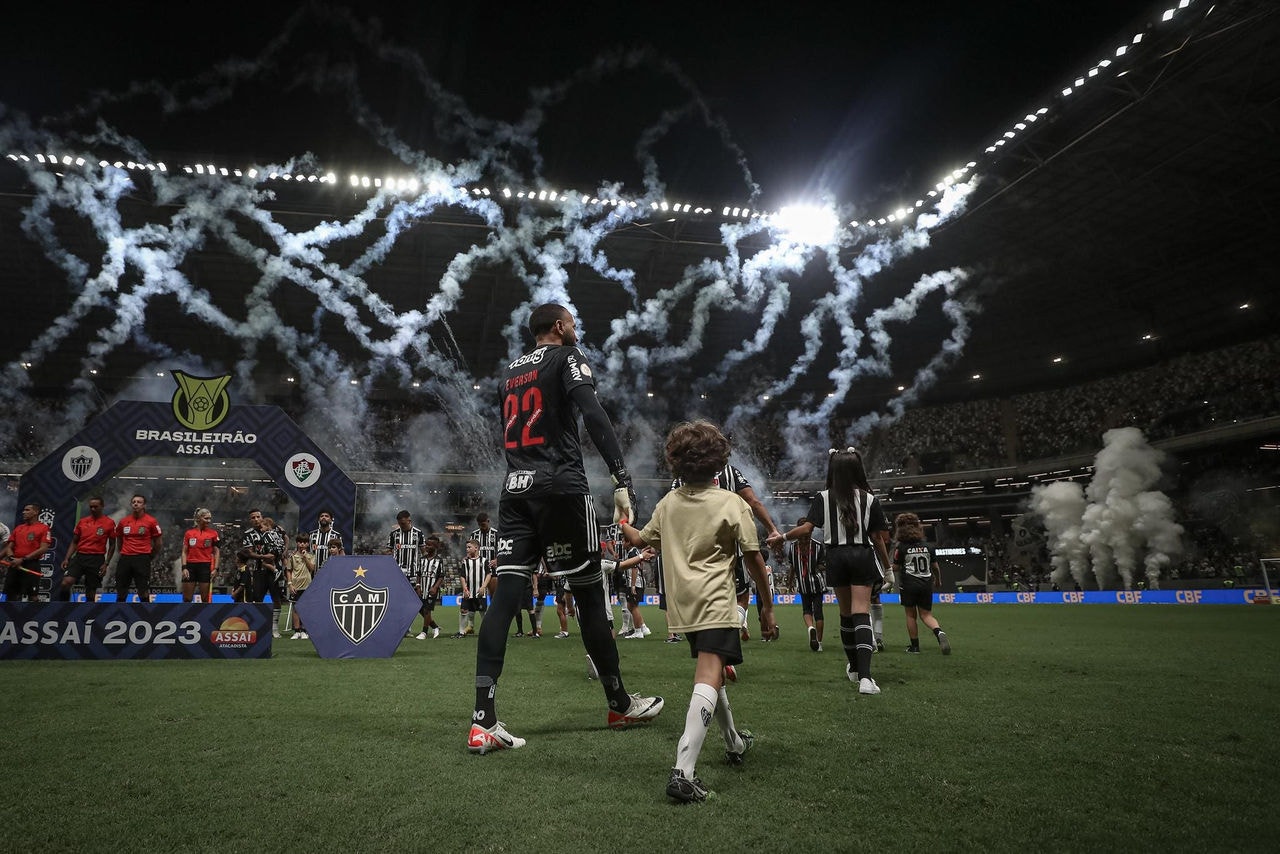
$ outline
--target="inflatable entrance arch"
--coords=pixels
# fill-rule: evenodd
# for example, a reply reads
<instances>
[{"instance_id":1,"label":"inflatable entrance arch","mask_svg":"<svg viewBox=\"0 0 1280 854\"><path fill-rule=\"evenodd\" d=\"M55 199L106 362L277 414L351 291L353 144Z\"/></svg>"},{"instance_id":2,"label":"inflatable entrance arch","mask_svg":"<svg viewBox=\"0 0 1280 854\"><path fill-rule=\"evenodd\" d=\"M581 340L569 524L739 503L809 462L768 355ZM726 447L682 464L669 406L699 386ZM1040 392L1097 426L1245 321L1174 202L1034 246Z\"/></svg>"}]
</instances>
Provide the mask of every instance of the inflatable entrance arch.
<instances>
[{"instance_id":1,"label":"inflatable entrance arch","mask_svg":"<svg viewBox=\"0 0 1280 854\"><path fill-rule=\"evenodd\" d=\"M333 510L336 528L350 548L356 500L355 484L278 406L231 405L224 387L229 377L207 378L194 377L174 371L179 388L170 403L119 401L20 478L17 506L35 502L43 506L42 519L50 525L55 543L47 558L46 573L52 591L61 583L60 563L69 546L77 515L77 497L87 495L139 457L170 457L179 461L193 456L253 460L298 507L301 527L313 526L321 509Z\"/></svg>"}]
</instances>

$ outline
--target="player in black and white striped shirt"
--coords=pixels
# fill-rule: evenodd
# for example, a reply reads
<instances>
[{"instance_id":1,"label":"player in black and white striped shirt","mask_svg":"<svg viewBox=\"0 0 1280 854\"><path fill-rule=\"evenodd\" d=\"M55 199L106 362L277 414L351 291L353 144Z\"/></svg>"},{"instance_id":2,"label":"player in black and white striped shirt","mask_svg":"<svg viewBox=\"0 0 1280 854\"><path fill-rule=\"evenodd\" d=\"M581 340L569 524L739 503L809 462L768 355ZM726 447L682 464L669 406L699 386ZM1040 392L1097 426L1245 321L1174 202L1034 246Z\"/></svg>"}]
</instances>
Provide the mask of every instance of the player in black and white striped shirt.
<instances>
[{"instance_id":1,"label":"player in black and white striped shirt","mask_svg":"<svg viewBox=\"0 0 1280 854\"><path fill-rule=\"evenodd\" d=\"M807 626L810 648L816 652L821 652L824 633L824 623L822 607L826 584L825 574L823 570L824 563L823 546L811 537L800 537L791 542L787 548L786 557L789 568L789 580L801 599L803 616ZM801 518L797 524L805 523L806 519Z\"/></svg>"},{"instance_id":2,"label":"player in black and white striped shirt","mask_svg":"<svg viewBox=\"0 0 1280 854\"><path fill-rule=\"evenodd\" d=\"M488 562L481 557L479 543L475 540L468 540L462 574L463 592L460 601L460 620L459 631L453 638L460 638L475 631L475 614L483 610L485 606L485 592L491 572Z\"/></svg>"},{"instance_id":3,"label":"player in black and white striped shirt","mask_svg":"<svg viewBox=\"0 0 1280 854\"><path fill-rule=\"evenodd\" d=\"M401 510L396 517L397 526L389 533L386 553L393 556L406 578L413 586L421 599L424 593L418 584L422 551L426 540L426 534L420 529L413 525L411 514L406 510ZM421 637L426 637L424 632Z\"/></svg>"},{"instance_id":4,"label":"player in black and white striped shirt","mask_svg":"<svg viewBox=\"0 0 1280 854\"><path fill-rule=\"evenodd\" d=\"M444 559L441 553L442 542L439 536L433 534L425 538L419 569L419 574L416 585L423 600L421 612L423 619L423 630L417 635L417 639L437 638L441 630L433 616L433 611L438 602L439 589L445 575Z\"/></svg>"},{"instance_id":5,"label":"player in black and white striped shirt","mask_svg":"<svg viewBox=\"0 0 1280 854\"><path fill-rule=\"evenodd\" d=\"M323 508L318 514L317 529L309 532L308 546L315 559L315 569L317 574L327 559L335 554L341 554L342 544L341 535L333 528L334 518L332 511ZM330 549L331 543L336 539L339 546L338 550Z\"/></svg>"},{"instance_id":6,"label":"player in black and white striped shirt","mask_svg":"<svg viewBox=\"0 0 1280 854\"><path fill-rule=\"evenodd\" d=\"M393 555L405 576L411 580L418 575L421 554L426 538L425 532L413 525L410 511L400 511L396 516L397 526L390 533L388 538L387 553Z\"/></svg>"},{"instance_id":7,"label":"player in black and white striped shirt","mask_svg":"<svg viewBox=\"0 0 1280 854\"><path fill-rule=\"evenodd\" d=\"M880 689L871 676L871 658L875 646L870 614L870 599L873 585L881 581L886 567L890 565L886 547L889 525L878 499L871 491L860 454L852 448L830 453L826 488L815 496L805 520L779 539L770 537L770 545L811 535L815 527L822 529L822 542L826 548L827 580L836 593L840 613L842 642L848 661L846 673L850 681L857 683L861 694L880 694Z\"/></svg>"},{"instance_id":8,"label":"player in black and white striped shirt","mask_svg":"<svg viewBox=\"0 0 1280 854\"><path fill-rule=\"evenodd\" d=\"M491 569L496 568L496 561L498 541L498 531L490 526L490 516L486 513L482 512L475 517L479 527L470 533L468 539L476 541L479 548L480 556L486 561L486 565Z\"/></svg>"}]
</instances>

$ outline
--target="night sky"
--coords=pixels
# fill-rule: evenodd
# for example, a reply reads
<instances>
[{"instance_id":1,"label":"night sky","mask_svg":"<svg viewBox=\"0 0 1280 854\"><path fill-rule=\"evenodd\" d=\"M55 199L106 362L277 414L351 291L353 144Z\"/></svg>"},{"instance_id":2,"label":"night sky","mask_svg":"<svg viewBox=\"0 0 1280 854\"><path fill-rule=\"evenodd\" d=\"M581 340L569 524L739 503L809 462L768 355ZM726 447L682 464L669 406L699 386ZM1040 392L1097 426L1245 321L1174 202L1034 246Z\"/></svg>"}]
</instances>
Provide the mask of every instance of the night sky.
<instances>
[{"instance_id":1,"label":"night sky","mask_svg":"<svg viewBox=\"0 0 1280 854\"><path fill-rule=\"evenodd\" d=\"M634 143L665 109L677 108L690 99L669 70L676 66L742 149L761 192L757 206L775 208L793 200L827 194L839 202L890 204L908 198L981 151L1010 121L1095 61L1160 10L1150 2L1069 2L700 4L520 4L516 6L360 3L352 20L376 27L373 42L411 50L442 89L461 97L473 115L515 122L529 105L529 91L565 80L600 57L644 50L643 63L576 83L548 112L537 133L545 180L581 186L607 179L640 189ZM29 6L7 13L8 43L0 59L0 102L39 120L87 103L94 92L125 92L132 83L154 79L169 89L230 59L254 60L293 22L273 62L248 74L229 102L163 116L153 96L132 97L71 121L70 126L86 131L100 115L158 155L197 154L230 165L283 160L310 150L327 168L376 170L395 162L351 122L332 78L350 69L362 99L413 148L450 163L467 153L449 138L447 115L403 66L376 59L330 5L302 5L296 10L233 1L197 14L165 4L149 12L103 11L74 15ZM662 176L673 194L714 204L748 201L749 189L718 134L686 118L657 145ZM512 165L528 176L537 168L517 155Z\"/></svg>"}]
</instances>

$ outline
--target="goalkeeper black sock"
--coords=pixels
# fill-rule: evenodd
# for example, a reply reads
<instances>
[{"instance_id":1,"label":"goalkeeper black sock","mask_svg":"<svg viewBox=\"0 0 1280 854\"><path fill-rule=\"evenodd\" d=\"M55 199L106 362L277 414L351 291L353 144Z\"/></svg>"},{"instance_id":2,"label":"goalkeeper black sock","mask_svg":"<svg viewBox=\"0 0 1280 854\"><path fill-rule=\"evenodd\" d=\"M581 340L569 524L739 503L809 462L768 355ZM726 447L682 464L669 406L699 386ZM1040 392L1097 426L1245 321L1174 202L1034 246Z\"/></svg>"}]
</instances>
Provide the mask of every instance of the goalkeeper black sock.
<instances>
[{"instance_id":1,"label":"goalkeeper black sock","mask_svg":"<svg viewBox=\"0 0 1280 854\"><path fill-rule=\"evenodd\" d=\"M492 727L496 722L495 700L496 684L492 678L477 675L476 682L476 696L475 711L473 715L473 722L487 729Z\"/></svg>"},{"instance_id":2,"label":"goalkeeper black sock","mask_svg":"<svg viewBox=\"0 0 1280 854\"><path fill-rule=\"evenodd\" d=\"M569 584L574 594L579 626L584 647L595 665L610 708L616 711L625 712L631 701L625 690L619 668L619 657L616 643L611 633L609 621L604 618L605 597L599 563L595 562L586 569L570 578Z\"/></svg>"}]
</instances>

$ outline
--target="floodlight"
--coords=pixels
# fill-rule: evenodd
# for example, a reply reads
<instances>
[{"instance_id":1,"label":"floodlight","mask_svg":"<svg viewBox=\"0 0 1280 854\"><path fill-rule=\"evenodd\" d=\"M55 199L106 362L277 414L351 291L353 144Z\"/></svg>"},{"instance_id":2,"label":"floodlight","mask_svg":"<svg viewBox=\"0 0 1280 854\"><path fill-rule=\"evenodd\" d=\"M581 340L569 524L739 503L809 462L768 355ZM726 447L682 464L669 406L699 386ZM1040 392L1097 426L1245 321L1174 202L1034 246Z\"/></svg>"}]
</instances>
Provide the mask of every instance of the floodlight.
<instances>
[{"instance_id":1,"label":"floodlight","mask_svg":"<svg viewBox=\"0 0 1280 854\"><path fill-rule=\"evenodd\" d=\"M835 239L839 226L835 211L828 206L808 205L790 205L782 208L774 219L774 225L790 240L801 245L814 246L829 246Z\"/></svg>"}]
</instances>

